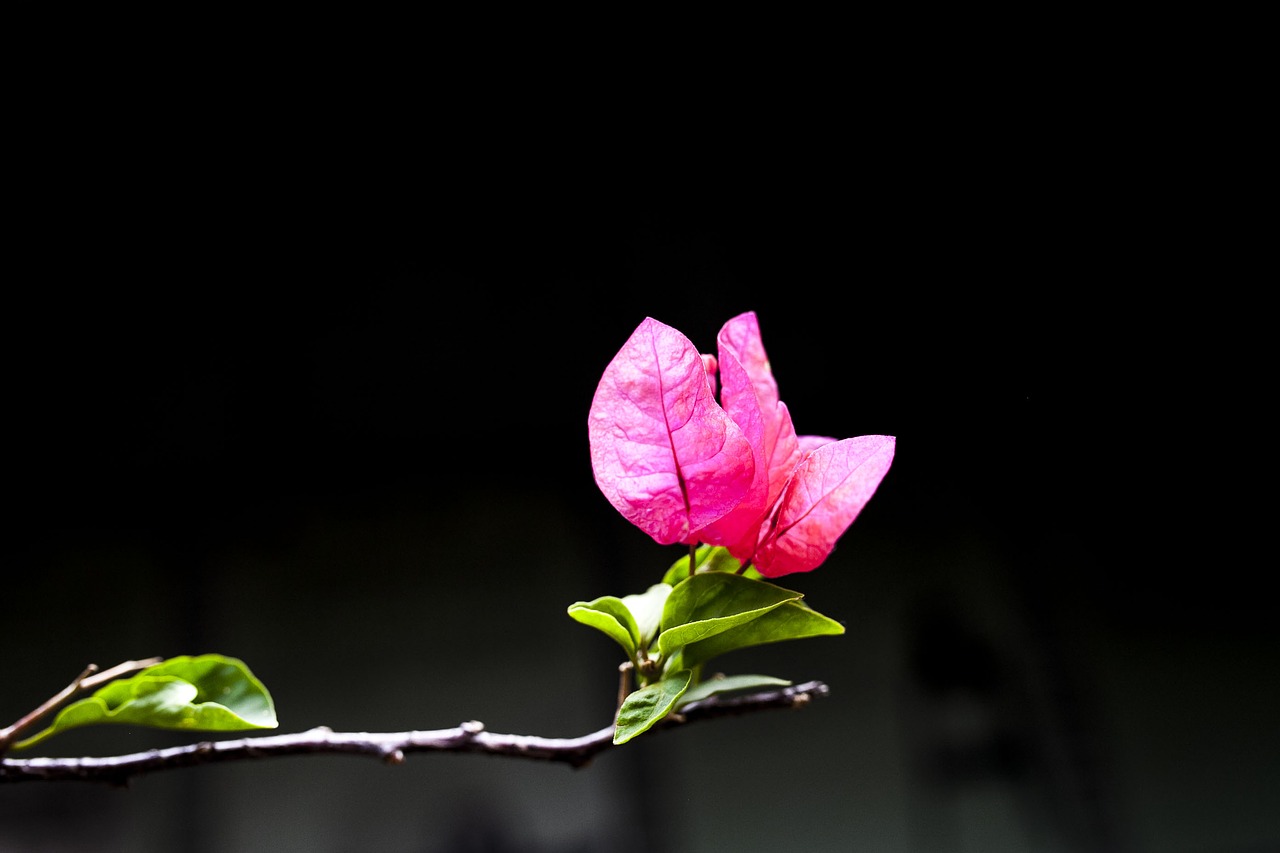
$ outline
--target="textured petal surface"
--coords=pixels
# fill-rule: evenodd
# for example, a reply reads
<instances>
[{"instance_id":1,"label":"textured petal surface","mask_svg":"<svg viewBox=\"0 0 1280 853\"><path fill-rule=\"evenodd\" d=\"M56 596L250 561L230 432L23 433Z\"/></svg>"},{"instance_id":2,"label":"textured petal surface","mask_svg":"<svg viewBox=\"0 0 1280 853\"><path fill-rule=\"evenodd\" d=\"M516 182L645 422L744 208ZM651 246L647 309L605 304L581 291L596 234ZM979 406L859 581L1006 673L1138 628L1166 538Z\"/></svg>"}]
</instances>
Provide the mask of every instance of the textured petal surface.
<instances>
[{"instance_id":1,"label":"textured petal surface","mask_svg":"<svg viewBox=\"0 0 1280 853\"><path fill-rule=\"evenodd\" d=\"M733 352L722 351L719 360L719 371L722 407L742 431L752 449L755 472L750 486L742 500L727 514L695 533L697 540L711 545L726 545L740 541L747 533L757 531L768 506L768 469L764 460L764 426L755 390L747 373Z\"/></svg>"},{"instance_id":2,"label":"textured petal surface","mask_svg":"<svg viewBox=\"0 0 1280 853\"><path fill-rule=\"evenodd\" d=\"M747 312L730 319L720 330L718 341L721 364L730 360L741 367L736 371L721 370L721 401L728 412L741 423L739 412L749 411L757 414L761 425L759 442L752 440L756 453L757 475L748 499L726 520L717 525L727 527L719 544L725 544L733 556L745 563L754 554L760 529L800 457L796 434L787 407L780 400L755 313Z\"/></svg>"},{"instance_id":3,"label":"textured petal surface","mask_svg":"<svg viewBox=\"0 0 1280 853\"><path fill-rule=\"evenodd\" d=\"M722 327L718 336L718 347L722 359L730 352L742 366L750 382L761 417L763 428L760 458L768 471L769 495L766 504L771 506L800 457L795 444L795 432L787 407L780 401L778 389L762 339L755 312L746 312L733 318ZM745 394L747 389L735 389L736 393ZM722 402L728 392L722 391Z\"/></svg>"},{"instance_id":4,"label":"textured petal surface","mask_svg":"<svg viewBox=\"0 0 1280 853\"><path fill-rule=\"evenodd\" d=\"M687 540L691 532L721 518L743 499L754 478L755 465L752 448L742 431L715 401L702 356L682 333L649 317L645 319L607 367L594 395L588 421L594 479L613 507L663 545Z\"/></svg>"},{"instance_id":5,"label":"textured petal surface","mask_svg":"<svg viewBox=\"0 0 1280 853\"><path fill-rule=\"evenodd\" d=\"M727 352L732 352L744 368L755 388L760 407L767 412L779 402L778 390L761 337L757 315L753 312L746 312L729 320L720 330L717 341L721 357Z\"/></svg>"},{"instance_id":6,"label":"textured petal surface","mask_svg":"<svg viewBox=\"0 0 1280 853\"><path fill-rule=\"evenodd\" d=\"M768 457L769 479L768 506L772 507L780 495L794 468L807 452L801 440L797 435L786 403L778 402L774 417L775 429L774 442L769 449Z\"/></svg>"},{"instance_id":7,"label":"textured petal surface","mask_svg":"<svg viewBox=\"0 0 1280 853\"><path fill-rule=\"evenodd\" d=\"M807 455L814 450L820 447L838 441L833 437L806 435L797 437L798 447L795 462Z\"/></svg>"},{"instance_id":8,"label":"textured petal surface","mask_svg":"<svg viewBox=\"0 0 1280 853\"><path fill-rule=\"evenodd\" d=\"M872 496L891 465L895 449L894 436L862 436L824 444L803 458L785 487L768 529L756 552L754 565L766 578L813 570L829 556L839 538L852 523Z\"/></svg>"}]
</instances>

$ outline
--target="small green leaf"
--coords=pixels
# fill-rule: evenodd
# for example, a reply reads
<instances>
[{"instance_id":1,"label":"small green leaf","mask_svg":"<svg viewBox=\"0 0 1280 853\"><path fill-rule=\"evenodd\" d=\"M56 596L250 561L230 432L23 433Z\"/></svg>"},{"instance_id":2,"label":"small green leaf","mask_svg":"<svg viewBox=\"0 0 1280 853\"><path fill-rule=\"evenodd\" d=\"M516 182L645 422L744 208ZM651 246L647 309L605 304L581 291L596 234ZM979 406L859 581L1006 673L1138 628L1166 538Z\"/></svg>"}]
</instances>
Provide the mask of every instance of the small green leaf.
<instances>
[{"instance_id":1,"label":"small green leaf","mask_svg":"<svg viewBox=\"0 0 1280 853\"><path fill-rule=\"evenodd\" d=\"M589 602L577 602L569 606L568 615L581 623L597 629L614 639L626 652L629 659L635 660L640 638L640 631L635 618L626 604L619 598L612 596L604 596Z\"/></svg>"},{"instance_id":2,"label":"small green leaf","mask_svg":"<svg viewBox=\"0 0 1280 853\"><path fill-rule=\"evenodd\" d=\"M93 724L120 723L170 729L201 731L236 731L250 729L274 728L278 725L272 700L266 689L240 660L215 654L176 657L147 668L128 678L111 681L87 697L70 704L59 713L50 727L15 745L13 749L25 749L70 728Z\"/></svg>"},{"instance_id":3,"label":"small green leaf","mask_svg":"<svg viewBox=\"0 0 1280 853\"><path fill-rule=\"evenodd\" d=\"M713 572L693 577L675 587L667 600L662 619L662 632L659 636L659 650L665 656L673 654L681 647L700 641L755 619L789 601L799 601L801 594L764 582L721 572Z\"/></svg>"},{"instance_id":4,"label":"small green leaf","mask_svg":"<svg viewBox=\"0 0 1280 853\"><path fill-rule=\"evenodd\" d=\"M839 635L846 632L842 624L816 612L800 601L787 602L753 620L733 627L725 631L685 646L682 651L682 665L688 667L698 666L717 656L733 650L785 640L827 635Z\"/></svg>"},{"instance_id":5,"label":"small green leaf","mask_svg":"<svg viewBox=\"0 0 1280 853\"><path fill-rule=\"evenodd\" d=\"M672 590L671 584L659 583L651 586L645 593L625 596L621 600L634 617L638 628L639 639L638 645L646 649L658 632L665 603Z\"/></svg>"},{"instance_id":6,"label":"small green leaf","mask_svg":"<svg viewBox=\"0 0 1280 853\"><path fill-rule=\"evenodd\" d=\"M763 675L735 675L710 679L688 689L680 698L677 707L682 707L688 704L717 694L752 689L759 687L782 687L791 686L791 681Z\"/></svg>"},{"instance_id":7,"label":"small green leaf","mask_svg":"<svg viewBox=\"0 0 1280 853\"><path fill-rule=\"evenodd\" d=\"M633 692L626 697L619 711L613 739L614 745L624 743L646 731L667 715L688 687L693 673L687 670L681 670L670 675L661 681Z\"/></svg>"}]
</instances>

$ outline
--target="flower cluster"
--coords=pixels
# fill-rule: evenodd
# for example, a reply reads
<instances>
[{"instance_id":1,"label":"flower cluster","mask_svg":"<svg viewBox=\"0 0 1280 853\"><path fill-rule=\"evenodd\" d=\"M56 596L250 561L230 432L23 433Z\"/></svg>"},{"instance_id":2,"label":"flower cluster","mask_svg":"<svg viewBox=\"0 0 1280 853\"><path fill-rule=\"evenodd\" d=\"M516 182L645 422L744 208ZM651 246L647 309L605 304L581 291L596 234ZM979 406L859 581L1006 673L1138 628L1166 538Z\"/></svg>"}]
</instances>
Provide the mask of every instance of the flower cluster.
<instances>
[{"instance_id":1,"label":"flower cluster","mask_svg":"<svg viewBox=\"0 0 1280 853\"><path fill-rule=\"evenodd\" d=\"M780 401L754 311L731 318L718 333L718 356L704 355L678 330L646 317L608 365L595 392L589 415L589 437L594 478L611 505L660 544L705 544L724 547L734 558L769 578L811 570L822 564L873 494L891 465L895 448L894 436L870 435L844 439L796 434L787 406Z\"/></svg>"}]
</instances>

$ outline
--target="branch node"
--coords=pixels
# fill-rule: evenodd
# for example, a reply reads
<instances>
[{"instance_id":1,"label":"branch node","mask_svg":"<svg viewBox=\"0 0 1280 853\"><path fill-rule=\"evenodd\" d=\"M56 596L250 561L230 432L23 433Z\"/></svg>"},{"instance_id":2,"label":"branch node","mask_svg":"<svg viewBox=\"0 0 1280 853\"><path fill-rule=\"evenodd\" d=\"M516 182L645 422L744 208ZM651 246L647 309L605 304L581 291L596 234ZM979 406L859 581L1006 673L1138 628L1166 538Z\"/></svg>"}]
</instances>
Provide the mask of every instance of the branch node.
<instances>
[{"instance_id":1,"label":"branch node","mask_svg":"<svg viewBox=\"0 0 1280 853\"><path fill-rule=\"evenodd\" d=\"M384 762L390 765L402 765L405 761L405 757L404 752L400 749L394 747L384 751L383 756Z\"/></svg>"},{"instance_id":2,"label":"branch node","mask_svg":"<svg viewBox=\"0 0 1280 853\"><path fill-rule=\"evenodd\" d=\"M483 722L476 720L471 720L461 724L460 729L469 736L474 736L481 733L485 730L485 726Z\"/></svg>"}]
</instances>

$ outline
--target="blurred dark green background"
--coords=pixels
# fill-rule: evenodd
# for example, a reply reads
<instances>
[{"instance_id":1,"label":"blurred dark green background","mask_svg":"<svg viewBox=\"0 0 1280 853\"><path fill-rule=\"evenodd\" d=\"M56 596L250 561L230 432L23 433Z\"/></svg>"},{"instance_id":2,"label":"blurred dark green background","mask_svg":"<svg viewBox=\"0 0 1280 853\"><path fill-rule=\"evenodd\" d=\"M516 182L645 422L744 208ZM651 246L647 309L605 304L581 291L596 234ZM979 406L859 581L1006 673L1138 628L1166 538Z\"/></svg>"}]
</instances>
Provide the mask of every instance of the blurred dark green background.
<instances>
[{"instance_id":1,"label":"blurred dark green background","mask_svg":"<svg viewBox=\"0 0 1280 853\"><path fill-rule=\"evenodd\" d=\"M24 207L4 310L5 422L1 721L12 722L92 663L213 651L242 658L273 692L283 731L435 729L478 718L493 731L568 737L601 728L611 717L618 659L610 641L565 616L572 601L642 591L677 557L617 516L591 480L586 411L602 369L645 315L678 327L708 352L723 321L754 309L783 395L801 433L897 435L897 460L876 496L820 570L783 579L848 633L734 653L721 669L827 681L832 694L799 713L763 713L641 738L582 769L478 756L414 754L399 768L350 757L302 757L175 771L135 779L126 790L79 784L0 785L0 849L7 853L218 853L763 851L1253 853L1280 847L1277 639L1272 599L1259 596L1219 522L1240 523L1239 493L1211 486L1234 409L1190 368L1198 339L1168 326L1161 276L1176 264L1176 239L1134 223L1108 176L1079 161L935 159L924 142L902 138L851 161L833 144L764 177L697 153L681 172L620 170L573 182L535 158L511 162L496 141L462 167L439 155L406 172L350 163L339 179L308 152L262 140L236 155L186 159L174 149L60 159L56 181ZM106 754L184 742L162 732L106 730L68 733L45 744L40 755Z\"/></svg>"}]
</instances>

